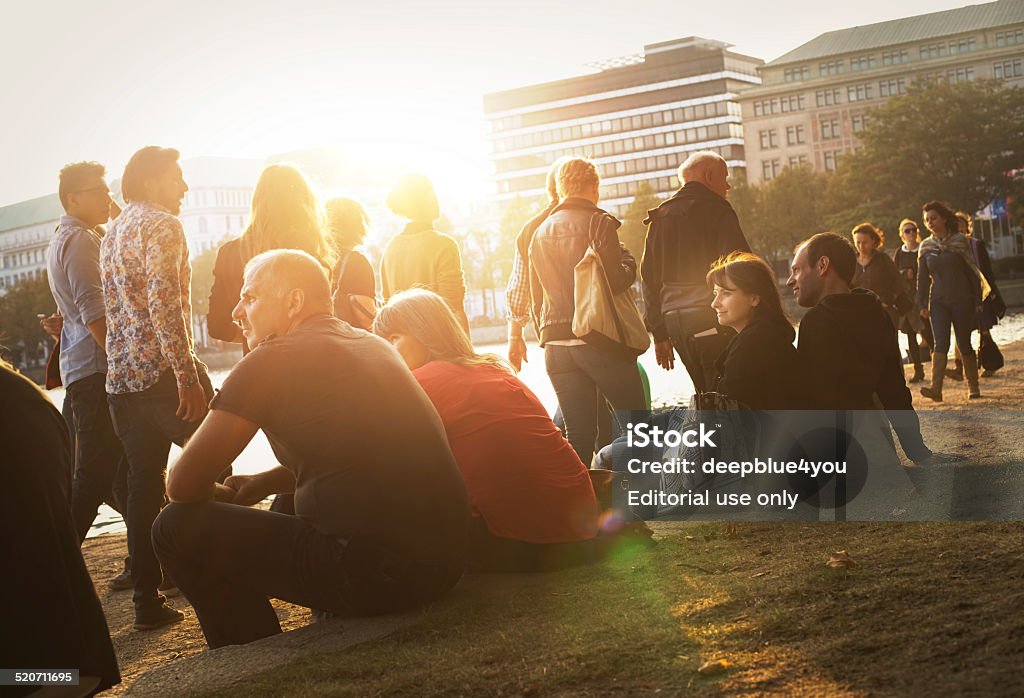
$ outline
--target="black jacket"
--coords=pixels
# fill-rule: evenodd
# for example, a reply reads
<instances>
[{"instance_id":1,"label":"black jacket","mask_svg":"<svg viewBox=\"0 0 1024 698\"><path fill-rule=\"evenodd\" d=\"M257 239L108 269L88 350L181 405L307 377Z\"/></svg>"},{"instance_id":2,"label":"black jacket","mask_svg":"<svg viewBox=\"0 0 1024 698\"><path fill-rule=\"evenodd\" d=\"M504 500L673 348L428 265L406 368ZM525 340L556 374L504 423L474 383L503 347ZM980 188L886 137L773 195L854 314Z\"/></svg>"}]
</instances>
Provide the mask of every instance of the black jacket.
<instances>
[{"instance_id":1,"label":"black jacket","mask_svg":"<svg viewBox=\"0 0 1024 698\"><path fill-rule=\"evenodd\" d=\"M733 337L715 364L718 376L714 391L727 395L754 410L806 410L814 407L801 364L801 358L793 343L796 333L788 323L756 318L741 332Z\"/></svg>"},{"instance_id":2,"label":"black jacket","mask_svg":"<svg viewBox=\"0 0 1024 698\"><path fill-rule=\"evenodd\" d=\"M569 197L552 210L549 216L539 225L529 245L529 264L531 295L535 325L538 329L541 347L551 340L564 340L577 338L571 331L575 307L574 293L575 287L574 269L592 244L601 257L612 293L619 293L630 287L636 278L636 261L619 241L617 231L622 223L586 199Z\"/></svg>"},{"instance_id":3,"label":"black jacket","mask_svg":"<svg viewBox=\"0 0 1024 698\"><path fill-rule=\"evenodd\" d=\"M906 385L896 330L876 295L865 289L856 289L851 292L828 295L806 313L800 324L798 349L810 372L810 383L814 386L819 408L841 410L867 410L876 408L875 395L884 408L904 450L911 459L917 461L931 455L921 438L919 422L913 407L911 394Z\"/></svg>"},{"instance_id":4,"label":"black jacket","mask_svg":"<svg viewBox=\"0 0 1024 698\"><path fill-rule=\"evenodd\" d=\"M669 338L662 314L669 311L707 308L713 298L706 284L706 274L717 259L734 251L750 251L750 247L741 229L736 213L726 199L714 193L701 183L690 182L658 207L647 214L648 231L641 268L642 292L646 307L645 323L657 343Z\"/></svg>"}]
</instances>

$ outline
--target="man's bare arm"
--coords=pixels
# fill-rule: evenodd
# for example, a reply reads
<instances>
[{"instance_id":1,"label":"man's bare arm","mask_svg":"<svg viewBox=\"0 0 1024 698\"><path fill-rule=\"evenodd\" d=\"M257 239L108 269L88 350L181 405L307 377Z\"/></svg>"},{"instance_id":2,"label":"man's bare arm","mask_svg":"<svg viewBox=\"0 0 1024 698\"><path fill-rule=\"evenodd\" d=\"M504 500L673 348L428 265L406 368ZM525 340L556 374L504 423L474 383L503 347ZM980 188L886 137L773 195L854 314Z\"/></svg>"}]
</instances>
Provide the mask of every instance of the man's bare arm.
<instances>
[{"instance_id":1,"label":"man's bare arm","mask_svg":"<svg viewBox=\"0 0 1024 698\"><path fill-rule=\"evenodd\" d=\"M167 496L173 502L191 502L211 499L214 494L214 484L218 475L230 466L256 433L258 427L255 423L224 410L214 410L209 413L186 445L181 455L169 470L167 480Z\"/></svg>"},{"instance_id":2,"label":"man's bare arm","mask_svg":"<svg viewBox=\"0 0 1024 698\"><path fill-rule=\"evenodd\" d=\"M105 341L107 330L105 316L103 316L88 324L87 327L90 333L101 349L105 349Z\"/></svg>"}]
</instances>

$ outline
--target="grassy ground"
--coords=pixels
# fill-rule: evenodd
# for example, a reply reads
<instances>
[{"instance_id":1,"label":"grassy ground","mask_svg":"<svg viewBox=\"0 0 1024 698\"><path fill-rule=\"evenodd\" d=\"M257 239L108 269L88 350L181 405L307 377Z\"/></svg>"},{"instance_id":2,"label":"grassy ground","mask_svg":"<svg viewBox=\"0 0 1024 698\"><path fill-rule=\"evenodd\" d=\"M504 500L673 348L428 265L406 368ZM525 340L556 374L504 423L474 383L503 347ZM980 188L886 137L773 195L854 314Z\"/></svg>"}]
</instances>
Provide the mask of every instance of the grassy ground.
<instances>
[{"instance_id":1,"label":"grassy ground","mask_svg":"<svg viewBox=\"0 0 1024 698\"><path fill-rule=\"evenodd\" d=\"M1024 529L1019 523L835 524L742 523L727 534L725 524L661 524L655 549L625 548L606 564L554 574L470 577L451 600L425 611L419 623L388 637L332 655L311 654L301 662L254 676L244 689L212 695L602 695L607 694L782 695L791 696L1024 695L1024 615ZM844 548L857 564L848 568L828 568L830 553ZM730 666L713 677L698 673L698 667L711 660L725 660Z\"/></svg>"}]
</instances>

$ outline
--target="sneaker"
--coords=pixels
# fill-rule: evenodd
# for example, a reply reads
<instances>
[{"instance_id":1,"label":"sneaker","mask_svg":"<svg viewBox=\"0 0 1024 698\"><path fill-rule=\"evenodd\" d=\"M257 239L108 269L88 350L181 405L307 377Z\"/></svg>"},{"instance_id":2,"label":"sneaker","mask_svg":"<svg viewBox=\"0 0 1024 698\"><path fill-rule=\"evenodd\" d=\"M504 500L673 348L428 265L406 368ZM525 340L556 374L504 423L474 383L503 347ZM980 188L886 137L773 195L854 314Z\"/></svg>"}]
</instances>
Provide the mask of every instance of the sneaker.
<instances>
[{"instance_id":1,"label":"sneaker","mask_svg":"<svg viewBox=\"0 0 1024 698\"><path fill-rule=\"evenodd\" d=\"M183 613L167 605L163 604L142 611L137 610L134 626L134 630L139 631L151 630L182 621L185 618Z\"/></svg>"},{"instance_id":2,"label":"sneaker","mask_svg":"<svg viewBox=\"0 0 1024 698\"><path fill-rule=\"evenodd\" d=\"M133 589L133 583L130 569L124 569L122 572L108 582L108 588L112 591L121 591Z\"/></svg>"}]
</instances>

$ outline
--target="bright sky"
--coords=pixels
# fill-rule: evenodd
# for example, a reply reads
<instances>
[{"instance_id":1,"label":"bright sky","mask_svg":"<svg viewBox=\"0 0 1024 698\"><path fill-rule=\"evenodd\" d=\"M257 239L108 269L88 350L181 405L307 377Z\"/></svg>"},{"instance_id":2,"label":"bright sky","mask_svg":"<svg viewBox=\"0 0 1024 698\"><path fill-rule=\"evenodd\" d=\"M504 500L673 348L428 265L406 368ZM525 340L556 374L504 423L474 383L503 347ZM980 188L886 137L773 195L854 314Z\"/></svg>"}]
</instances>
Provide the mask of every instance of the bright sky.
<instances>
[{"instance_id":1,"label":"bright sky","mask_svg":"<svg viewBox=\"0 0 1024 698\"><path fill-rule=\"evenodd\" d=\"M481 94L580 74L586 62L640 52L645 44L692 35L728 41L737 51L770 60L825 31L962 6L963 0L860 0L849 2L739 0L719 3L688 0L489 1L353 0L223 0L44 2L7 3L4 10L5 38L0 44L4 127L0 132L0 205L53 192L61 165L83 159L102 161L115 179L134 150L149 144L177 147L185 158L201 155L257 157L329 144L348 144L362 154L386 149L395 163L433 175L442 196L472 199L487 191L487 148Z\"/></svg>"}]
</instances>

